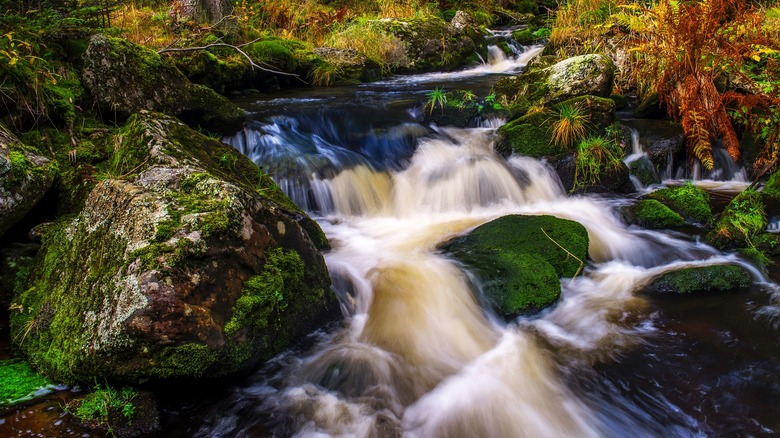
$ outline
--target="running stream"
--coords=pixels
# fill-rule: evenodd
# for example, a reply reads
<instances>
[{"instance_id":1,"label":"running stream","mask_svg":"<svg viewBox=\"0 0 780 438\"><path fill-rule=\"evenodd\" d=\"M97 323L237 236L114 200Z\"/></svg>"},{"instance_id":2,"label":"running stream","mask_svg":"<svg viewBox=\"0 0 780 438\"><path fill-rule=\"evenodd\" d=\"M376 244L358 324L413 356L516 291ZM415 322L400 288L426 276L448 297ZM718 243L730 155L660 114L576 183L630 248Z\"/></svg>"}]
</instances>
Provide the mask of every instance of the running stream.
<instances>
[{"instance_id":1,"label":"running stream","mask_svg":"<svg viewBox=\"0 0 780 438\"><path fill-rule=\"evenodd\" d=\"M297 204L308 210L324 229L334 248L325 255L346 322L315 334L309 347L283 354L216 403L192 431L196 436L519 437L588 436L700 436L714 434L759 434L779 431L780 386L773 379L780 371L773 296L777 286L735 255L720 253L691 236L626 227L616 210L631 199L567 196L554 173L544 162L524 157L500 158L492 150L496 120L468 130L425 126L418 122L426 93L435 88L468 89L484 96L500 75L516 73L540 48L531 46L510 59L492 50L489 63L466 71L403 77L353 88L317 90L240 102L254 114L252 126L226 140L262 166ZM581 222L590 236L589 262L582 276L562 280L563 294L557 305L540 314L505 323L478 304L479 284L465 271L437 251L437 244L506 214L548 214ZM738 263L753 272L755 284L751 294L663 299L644 297L641 289L660 274L683 267Z\"/></svg>"}]
</instances>

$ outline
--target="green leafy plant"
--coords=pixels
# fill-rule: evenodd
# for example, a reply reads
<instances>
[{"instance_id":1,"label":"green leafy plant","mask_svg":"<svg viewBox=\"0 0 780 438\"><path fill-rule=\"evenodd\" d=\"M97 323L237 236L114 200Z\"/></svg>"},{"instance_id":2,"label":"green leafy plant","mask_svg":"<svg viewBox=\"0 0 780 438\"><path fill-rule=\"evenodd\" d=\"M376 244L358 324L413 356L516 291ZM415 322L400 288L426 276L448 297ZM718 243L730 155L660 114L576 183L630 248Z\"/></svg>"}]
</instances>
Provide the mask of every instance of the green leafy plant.
<instances>
[{"instance_id":1,"label":"green leafy plant","mask_svg":"<svg viewBox=\"0 0 780 438\"><path fill-rule=\"evenodd\" d=\"M579 143L575 161L575 177L574 188L581 187L588 184L594 184L599 183L604 172L613 169L620 167L622 163L621 159L622 151L616 143L599 136L587 138Z\"/></svg>"},{"instance_id":2,"label":"green leafy plant","mask_svg":"<svg viewBox=\"0 0 780 438\"><path fill-rule=\"evenodd\" d=\"M587 131L586 126L588 119L587 115L578 105L563 103L556 108L558 118L554 122L552 126L552 133L551 142L564 148L569 148L585 138Z\"/></svg>"},{"instance_id":3,"label":"green leafy plant","mask_svg":"<svg viewBox=\"0 0 780 438\"><path fill-rule=\"evenodd\" d=\"M112 430L110 420L113 415L119 415L130 424L135 418L136 412L136 405L132 402L138 395L137 391L129 387L125 387L120 390L106 386L96 385L93 391L82 399L76 401L73 406L69 405L67 410L82 422L94 424L95 426L106 428L111 434Z\"/></svg>"},{"instance_id":4,"label":"green leafy plant","mask_svg":"<svg viewBox=\"0 0 780 438\"><path fill-rule=\"evenodd\" d=\"M443 112L447 104L448 100L446 92L444 92L442 88L438 87L428 93L428 99L424 107L426 109L432 114L434 110L438 107Z\"/></svg>"}]
</instances>

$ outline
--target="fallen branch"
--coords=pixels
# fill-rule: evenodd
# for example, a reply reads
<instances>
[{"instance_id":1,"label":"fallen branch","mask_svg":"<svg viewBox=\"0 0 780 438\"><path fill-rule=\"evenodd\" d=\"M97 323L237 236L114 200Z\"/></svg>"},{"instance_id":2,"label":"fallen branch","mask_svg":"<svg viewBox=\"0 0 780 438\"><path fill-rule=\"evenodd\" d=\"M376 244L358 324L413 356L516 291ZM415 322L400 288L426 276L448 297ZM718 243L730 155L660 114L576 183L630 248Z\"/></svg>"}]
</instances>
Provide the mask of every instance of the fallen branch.
<instances>
[{"instance_id":1,"label":"fallen branch","mask_svg":"<svg viewBox=\"0 0 780 438\"><path fill-rule=\"evenodd\" d=\"M570 256L577 260L580 264L579 268L575 273L571 280L572 281L580 274L584 267L584 262L578 257L565 248L547 234L543 228L540 228L541 230L547 238L564 251Z\"/></svg>"},{"instance_id":2,"label":"fallen branch","mask_svg":"<svg viewBox=\"0 0 780 438\"><path fill-rule=\"evenodd\" d=\"M308 86L308 83L301 78L297 74L280 71L275 69L259 65L244 51L241 48L259 41L261 38L256 39L240 45L235 45L219 42L211 43L204 46L180 48L163 48L156 53L160 54L174 52L190 52L204 50L214 47L225 47L230 48L236 51L244 57L249 62L251 67L270 73L294 77Z\"/></svg>"}]
</instances>

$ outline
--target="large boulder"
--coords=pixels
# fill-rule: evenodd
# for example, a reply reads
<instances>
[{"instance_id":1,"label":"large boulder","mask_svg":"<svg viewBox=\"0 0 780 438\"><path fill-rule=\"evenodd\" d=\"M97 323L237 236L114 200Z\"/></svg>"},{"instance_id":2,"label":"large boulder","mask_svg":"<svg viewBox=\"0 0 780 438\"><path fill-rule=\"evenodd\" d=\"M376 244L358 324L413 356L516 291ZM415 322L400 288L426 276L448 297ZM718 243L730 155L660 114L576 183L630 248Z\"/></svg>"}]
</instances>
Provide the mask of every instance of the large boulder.
<instances>
[{"instance_id":1,"label":"large boulder","mask_svg":"<svg viewBox=\"0 0 780 438\"><path fill-rule=\"evenodd\" d=\"M757 237L765 233L767 226L767 220L764 204L760 193L753 190L746 190L741 193L731 200L718 219L711 231L707 236L707 241L714 246L721 249L739 248L752 246L755 242Z\"/></svg>"},{"instance_id":2,"label":"large boulder","mask_svg":"<svg viewBox=\"0 0 780 438\"><path fill-rule=\"evenodd\" d=\"M720 292L749 287L752 283L751 275L744 268L734 265L715 265L709 266L682 269L666 273L655 279L645 288L646 292L653 294L682 294Z\"/></svg>"},{"instance_id":3,"label":"large boulder","mask_svg":"<svg viewBox=\"0 0 780 438\"><path fill-rule=\"evenodd\" d=\"M314 48L314 52L325 64L312 72L312 80L320 83L315 85L349 84L354 84L379 80L382 74L382 68L378 63L360 54L356 49L343 49L327 47ZM324 72L328 76L323 78L318 77L316 72Z\"/></svg>"},{"instance_id":4,"label":"large boulder","mask_svg":"<svg viewBox=\"0 0 780 438\"><path fill-rule=\"evenodd\" d=\"M622 162L615 163L616 165L612 166L602 161L599 165L599 174L595 181L583 180L577 178L577 153L571 153L558 156L550 160L550 164L558 175L562 185L566 191L579 194L586 193L607 193L626 194L635 192L635 188L630 179L630 175L628 167Z\"/></svg>"},{"instance_id":5,"label":"large boulder","mask_svg":"<svg viewBox=\"0 0 780 438\"><path fill-rule=\"evenodd\" d=\"M198 126L209 131L230 134L240 130L245 120L245 112L225 98L207 87L191 83L169 60L161 58L156 52L121 39L98 34L92 37L84 56L84 64L81 77L83 84L92 97L112 119L114 114L123 119L141 110L156 111L176 116L191 126Z\"/></svg>"},{"instance_id":6,"label":"large boulder","mask_svg":"<svg viewBox=\"0 0 780 438\"><path fill-rule=\"evenodd\" d=\"M57 169L56 163L26 149L16 137L11 134L4 126L0 125L0 237L24 217L44 196L53 184Z\"/></svg>"},{"instance_id":7,"label":"large boulder","mask_svg":"<svg viewBox=\"0 0 780 438\"><path fill-rule=\"evenodd\" d=\"M400 39L404 43L405 55L402 62L397 66L397 71L401 73L407 73L449 69L468 64L475 56L475 51L484 45L484 38L473 26L473 22L462 15L454 26L439 17L433 16L404 19L396 19L392 18L382 19L379 23L385 31Z\"/></svg>"},{"instance_id":8,"label":"large boulder","mask_svg":"<svg viewBox=\"0 0 780 438\"><path fill-rule=\"evenodd\" d=\"M550 216L528 216L512 215L502 217L478 227L468 234L454 238L443 244L441 249L461 263L479 279L486 299L499 315L508 318L541 310L555 303L561 294L559 277L574 277L582 268L587 256L588 236L586 229L579 223Z\"/></svg>"},{"instance_id":9,"label":"large boulder","mask_svg":"<svg viewBox=\"0 0 780 438\"><path fill-rule=\"evenodd\" d=\"M561 102L578 96L593 95L606 98L610 96L614 79L614 67L610 59L602 55L594 54L588 54L566 59L546 68L528 69L518 76L502 79L493 87L497 96L506 98L511 101L518 101L534 104L540 101L545 104Z\"/></svg>"},{"instance_id":10,"label":"large boulder","mask_svg":"<svg viewBox=\"0 0 780 438\"><path fill-rule=\"evenodd\" d=\"M116 152L104 170L111 177L98 183L86 199L83 210L75 217L64 218L47 228L26 289L15 297L11 317L12 340L34 366L62 381L133 381L149 378L167 379L220 376L244 370L288 348L293 342L340 315L338 303L330 289L330 278L320 251L328 243L318 226L292 203L264 173L232 147L203 136L172 117L145 112L132 116L117 138Z\"/></svg>"}]
</instances>

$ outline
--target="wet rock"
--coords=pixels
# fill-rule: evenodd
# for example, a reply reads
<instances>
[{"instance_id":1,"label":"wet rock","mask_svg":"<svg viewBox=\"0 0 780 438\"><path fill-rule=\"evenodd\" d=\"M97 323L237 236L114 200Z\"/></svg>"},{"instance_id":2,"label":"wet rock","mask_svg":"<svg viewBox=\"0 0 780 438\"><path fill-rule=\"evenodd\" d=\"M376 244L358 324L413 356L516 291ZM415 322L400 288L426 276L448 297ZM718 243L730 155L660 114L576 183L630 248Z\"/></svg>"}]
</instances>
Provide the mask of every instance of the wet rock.
<instances>
[{"instance_id":1,"label":"wet rock","mask_svg":"<svg viewBox=\"0 0 780 438\"><path fill-rule=\"evenodd\" d=\"M661 202L674 211L678 213L688 220L702 224L708 224L712 219L712 213L709 204L710 198L706 191L689 183L679 186L662 188L647 195L647 197Z\"/></svg>"},{"instance_id":2,"label":"wet rock","mask_svg":"<svg viewBox=\"0 0 780 438\"><path fill-rule=\"evenodd\" d=\"M657 174L654 166L647 156L643 156L627 164L631 175L637 178L638 181L645 187L655 184L660 184L661 180Z\"/></svg>"},{"instance_id":3,"label":"wet rock","mask_svg":"<svg viewBox=\"0 0 780 438\"><path fill-rule=\"evenodd\" d=\"M23 287L26 283L32 265L35 257L40 247L40 244L18 243L12 243L0 249L0 305L6 309L10 306L14 292L21 292Z\"/></svg>"},{"instance_id":4,"label":"wet rock","mask_svg":"<svg viewBox=\"0 0 780 438\"><path fill-rule=\"evenodd\" d=\"M644 97L644 98L633 112L633 117L640 119L665 119L668 115L666 109L662 104L657 93L653 93Z\"/></svg>"},{"instance_id":5,"label":"wet rock","mask_svg":"<svg viewBox=\"0 0 780 438\"><path fill-rule=\"evenodd\" d=\"M723 292L741 288L748 288L752 283L752 277L744 268L734 265L716 265L703 267L688 268L666 273L657 278L644 290L648 293L655 294L668 294L673 293L682 294L716 292Z\"/></svg>"},{"instance_id":6,"label":"wet rock","mask_svg":"<svg viewBox=\"0 0 780 438\"><path fill-rule=\"evenodd\" d=\"M576 184L576 153L568 153L570 154L561 155L550 160L550 164L556 171L565 190L571 193L609 193L624 194L636 192L630 180L629 170L627 166L621 162L615 167L610 167L602 168L602 173L598 181L592 183L587 181Z\"/></svg>"},{"instance_id":7,"label":"wet rock","mask_svg":"<svg viewBox=\"0 0 780 438\"><path fill-rule=\"evenodd\" d=\"M546 104L561 102L576 97L586 95L593 95L606 98L610 96L614 79L614 67L610 59L602 55L591 54L569 58L545 68L528 68L519 76L501 79L494 87L497 96L505 97L511 101L519 101L534 104L540 101Z\"/></svg>"},{"instance_id":8,"label":"wet rock","mask_svg":"<svg viewBox=\"0 0 780 438\"><path fill-rule=\"evenodd\" d=\"M441 249L461 263L479 279L486 299L499 315L509 318L522 314L534 313L555 303L560 295L559 277L573 277L579 273L587 257L588 243L588 234L583 226L575 222L550 216L526 216L512 215L502 217L478 227L466 235L454 238L442 245Z\"/></svg>"},{"instance_id":9,"label":"wet rock","mask_svg":"<svg viewBox=\"0 0 780 438\"><path fill-rule=\"evenodd\" d=\"M244 370L281 352L309 332L340 316L337 300L331 292L328 272L318 249L327 243L319 227L289 200L271 180L234 148L203 136L172 117L144 112L132 116L117 137L117 148L110 167L115 177L98 183L86 199L83 210L74 218L63 219L48 228L29 283L15 298L11 318L12 339L32 364L60 381L133 381L149 378L167 379L221 376Z\"/></svg>"},{"instance_id":10,"label":"wet rock","mask_svg":"<svg viewBox=\"0 0 780 438\"><path fill-rule=\"evenodd\" d=\"M83 85L110 118L114 121L114 114L123 119L141 110L155 111L177 116L186 123L214 132L229 134L238 131L244 123L245 115L241 109L209 88L191 83L172 63L155 52L122 39L109 37L100 34L92 37L84 56L84 65L81 76Z\"/></svg>"},{"instance_id":11,"label":"wet rock","mask_svg":"<svg viewBox=\"0 0 780 438\"><path fill-rule=\"evenodd\" d=\"M17 223L40 201L52 186L56 173L56 165L46 158L29 151L4 126L0 125L0 236Z\"/></svg>"},{"instance_id":12,"label":"wet rock","mask_svg":"<svg viewBox=\"0 0 780 438\"><path fill-rule=\"evenodd\" d=\"M669 163L669 161L678 162L685 160L685 138L682 126L678 123L662 120L640 119L631 119L627 120L621 120L621 124L637 130L639 137L639 142L642 150L646 152L655 169L656 173L660 173Z\"/></svg>"},{"instance_id":13,"label":"wet rock","mask_svg":"<svg viewBox=\"0 0 780 438\"><path fill-rule=\"evenodd\" d=\"M762 191L764 195L772 196L770 197L780 198L780 172L776 171L770 176Z\"/></svg>"}]
</instances>

